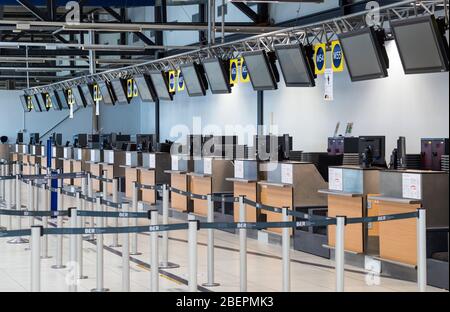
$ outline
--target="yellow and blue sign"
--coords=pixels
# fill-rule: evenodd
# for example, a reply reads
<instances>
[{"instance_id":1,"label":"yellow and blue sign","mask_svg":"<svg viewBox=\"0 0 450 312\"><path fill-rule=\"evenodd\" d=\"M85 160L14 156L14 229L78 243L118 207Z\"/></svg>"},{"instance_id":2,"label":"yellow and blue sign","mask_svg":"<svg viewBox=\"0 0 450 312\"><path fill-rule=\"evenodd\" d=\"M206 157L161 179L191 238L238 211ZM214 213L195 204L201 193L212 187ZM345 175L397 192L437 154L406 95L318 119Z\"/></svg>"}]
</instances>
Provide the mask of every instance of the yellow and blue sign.
<instances>
[{"instance_id":1,"label":"yellow and blue sign","mask_svg":"<svg viewBox=\"0 0 450 312\"><path fill-rule=\"evenodd\" d=\"M32 96L27 96L27 107L29 111L30 109L30 112L33 108Z\"/></svg>"},{"instance_id":2,"label":"yellow and blue sign","mask_svg":"<svg viewBox=\"0 0 450 312\"><path fill-rule=\"evenodd\" d=\"M45 106L48 111L51 107L52 109L52 101L50 96L51 95L47 93L46 96L46 104Z\"/></svg>"},{"instance_id":3,"label":"yellow and blue sign","mask_svg":"<svg viewBox=\"0 0 450 312\"><path fill-rule=\"evenodd\" d=\"M71 89L68 89L67 92L67 101L68 105L72 106L75 105L75 99L73 95L73 93Z\"/></svg>"},{"instance_id":4,"label":"yellow and blue sign","mask_svg":"<svg viewBox=\"0 0 450 312\"><path fill-rule=\"evenodd\" d=\"M321 43L314 46L314 56L315 68L315 72L318 76L320 74L324 74L326 67L326 45L325 43Z\"/></svg>"},{"instance_id":5,"label":"yellow and blue sign","mask_svg":"<svg viewBox=\"0 0 450 312\"><path fill-rule=\"evenodd\" d=\"M127 96L128 98L132 98L134 95L133 88L134 90L134 84L133 79L128 79L127 82Z\"/></svg>"},{"instance_id":6,"label":"yellow and blue sign","mask_svg":"<svg viewBox=\"0 0 450 312\"><path fill-rule=\"evenodd\" d=\"M176 91L176 71L172 70L170 71L169 72L169 92L173 93L174 92Z\"/></svg>"},{"instance_id":7,"label":"yellow and blue sign","mask_svg":"<svg viewBox=\"0 0 450 312\"><path fill-rule=\"evenodd\" d=\"M338 40L331 42L332 62L332 66L333 72L342 72L344 69L344 59L343 54L342 47L339 41Z\"/></svg>"},{"instance_id":8,"label":"yellow and blue sign","mask_svg":"<svg viewBox=\"0 0 450 312\"><path fill-rule=\"evenodd\" d=\"M138 97L139 95L139 90L137 84L137 83L133 78L133 97Z\"/></svg>"},{"instance_id":9,"label":"yellow and blue sign","mask_svg":"<svg viewBox=\"0 0 450 312\"><path fill-rule=\"evenodd\" d=\"M179 71L178 69L177 74L177 90L179 91L183 91L185 90L185 86L184 77L180 69Z\"/></svg>"},{"instance_id":10,"label":"yellow and blue sign","mask_svg":"<svg viewBox=\"0 0 450 312\"><path fill-rule=\"evenodd\" d=\"M244 60L244 58L241 58L240 61L240 81L244 83L248 82L250 81L250 77L247 66Z\"/></svg>"},{"instance_id":11,"label":"yellow and blue sign","mask_svg":"<svg viewBox=\"0 0 450 312\"><path fill-rule=\"evenodd\" d=\"M239 79L239 73L238 75L239 67L239 60L237 59L231 59L230 62L230 83L233 85L237 84Z\"/></svg>"},{"instance_id":12,"label":"yellow and blue sign","mask_svg":"<svg viewBox=\"0 0 450 312\"><path fill-rule=\"evenodd\" d=\"M94 84L93 87L93 93L94 101L97 102L102 101L102 97L99 86L97 85L99 84Z\"/></svg>"}]
</instances>

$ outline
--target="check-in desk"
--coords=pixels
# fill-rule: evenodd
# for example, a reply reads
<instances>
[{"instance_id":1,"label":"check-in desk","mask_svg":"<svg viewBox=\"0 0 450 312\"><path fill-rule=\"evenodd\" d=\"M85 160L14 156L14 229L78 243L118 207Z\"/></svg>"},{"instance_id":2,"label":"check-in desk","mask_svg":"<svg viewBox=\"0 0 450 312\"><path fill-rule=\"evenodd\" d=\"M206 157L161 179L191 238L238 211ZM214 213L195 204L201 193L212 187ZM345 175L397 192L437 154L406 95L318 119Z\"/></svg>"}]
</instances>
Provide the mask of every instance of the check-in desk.
<instances>
[{"instance_id":1,"label":"check-in desk","mask_svg":"<svg viewBox=\"0 0 450 312\"><path fill-rule=\"evenodd\" d=\"M368 197L380 215L384 215L413 212L420 208L426 209L426 224L428 229L432 228L449 227L449 176L446 172L436 171L404 170L403 171L385 170L380 173L380 195ZM412 265L417 265L417 249L416 218L381 222L379 225L379 258Z\"/></svg>"},{"instance_id":2,"label":"check-in desk","mask_svg":"<svg viewBox=\"0 0 450 312\"><path fill-rule=\"evenodd\" d=\"M64 155L64 147L60 146L52 146L52 158L51 162L52 166L52 169L58 169L63 170L63 164L64 166L62 159Z\"/></svg>"},{"instance_id":3,"label":"check-in desk","mask_svg":"<svg viewBox=\"0 0 450 312\"><path fill-rule=\"evenodd\" d=\"M71 147L63 147L63 155L64 156L59 159L63 162L63 173L71 173L75 172L73 166L73 148ZM67 185L73 185L73 179L64 179L63 183Z\"/></svg>"},{"instance_id":4,"label":"check-in desk","mask_svg":"<svg viewBox=\"0 0 450 312\"><path fill-rule=\"evenodd\" d=\"M84 149L80 148L73 148L73 153L72 151L73 156L70 160L72 168L71 168L73 173L85 172L85 161L88 159L83 159L83 155ZM74 186L81 187L82 183L81 179L73 179L73 183L72 183Z\"/></svg>"},{"instance_id":5,"label":"check-in desk","mask_svg":"<svg viewBox=\"0 0 450 312\"><path fill-rule=\"evenodd\" d=\"M124 179L125 175L125 170L123 167L125 164L125 157L126 159L125 151L119 150L103 150L103 159L102 166L103 166L102 170L106 172L106 178L111 179L120 178ZM109 195L113 194L113 184L108 182L107 187L107 191Z\"/></svg>"},{"instance_id":6,"label":"check-in desk","mask_svg":"<svg viewBox=\"0 0 450 312\"><path fill-rule=\"evenodd\" d=\"M328 217L345 216L351 218L363 217L375 215L368 207L367 196L372 195L379 194L379 185L380 169L376 168L364 168L357 166L338 166L329 168L329 188L318 191L328 195ZM376 253L378 248L376 239L369 240L367 224L358 223L345 226L345 242L344 247L346 251L350 251L356 253ZM335 245L335 226L328 226L328 245L334 247Z\"/></svg>"},{"instance_id":7,"label":"check-in desk","mask_svg":"<svg viewBox=\"0 0 450 312\"><path fill-rule=\"evenodd\" d=\"M187 174L194 171L194 161L191 156L187 155L171 155L171 169L166 171L170 176L170 185L174 188L182 191L191 192L190 176ZM193 212L193 204L192 200L188 197L176 193L171 191L171 208L183 212Z\"/></svg>"},{"instance_id":8,"label":"check-in desk","mask_svg":"<svg viewBox=\"0 0 450 312\"><path fill-rule=\"evenodd\" d=\"M29 175L33 174L34 170L35 169L30 166L30 145L22 145L22 173L25 175Z\"/></svg>"},{"instance_id":9,"label":"check-in desk","mask_svg":"<svg viewBox=\"0 0 450 312\"><path fill-rule=\"evenodd\" d=\"M307 162L292 162L268 162L261 165L263 170L267 171L267 180L258 182L260 186L260 200L262 204L280 208L285 207L291 209L295 209L295 207L324 205L326 202L326 197L317 191L327 186L314 164ZM270 211L261 211L262 218L269 222L278 222L282 221L282 214ZM281 233L282 229L268 229L269 232Z\"/></svg>"},{"instance_id":10,"label":"check-in desk","mask_svg":"<svg viewBox=\"0 0 450 312\"><path fill-rule=\"evenodd\" d=\"M210 194L214 195L233 194L233 183L226 179L234 177L234 169L233 162L230 160L213 157L205 157L203 158L194 160L194 172L187 173L191 179L190 183L191 185L190 189L192 193L200 195L206 195ZM202 216L207 216L207 211L208 205L206 200L194 199L193 202L193 209L195 214Z\"/></svg>"},{"instance_id":11,"label":"check-in desk","mask_svg":"<svg viewBox=\"0 0 450 312\"><path fill-rule=\"evenodd\" d=\"M233 193L234 197L244 196L248 199L255 202L259 202L259 187L257 181L266 179L260 175L262 175L259 169L259 163L257 160L243 159L234 161L234 178L227 178L227 180L233 183ZM258 220L259 211L253 207L246 205L246 222L257 222ZM240 207L239 203L234 203L234 207L233 212L234 222L240 222Z\"/></svg>"},{"instance_id":12,"label":"check-in desk","mask_svg":"<svg viewBox=\"0 0 450 312\"><path fill-rule=\"evenodd\" d=\"M2 160L9 161L12 155L11 150L11 145L7 144L0 144L0 161Z\"/></svg>"},{"instance_id":13,"label":"check-in desk","mask_svg":"<svg viewBox=\"0 0 450 312\"><path fill-rule=\"evenodd\" d=\"M90 156L89 161L86 161L86 163L89 167L89 171L91 175L99 177L103 175L103 167L102 163L103 159L103 154L101 150L99 149L89 149L89 152ZM94 192L98 192L102 191L102 182L97 179L92 179L92 188Z\"/></svg>"},{"instance_id":14,"label":"check-in desk","mask_svg":"<svg viewBox=\"0 0 450 312\"><path fill-rule=\"evenodd\" d=\"M36 172L36 165L40 166L41 162L41 158L42 150L44 147L41 145L30 145L30 153L28 157L30 169L33 174L38 174L39 172L39 168Z\"/></svg>"},{"instance_id":15,"label":"check-in desk","mask_svg":"<svg viewBox=\"0 0 450 312\"><path fill-rule=\"evenodd\" d=\"M11 153L10 157L12 162L16 162L16 163L21 161L21 152L20 145L18 144L13 144L15 145L11 145Z\"/></svg>"},{"instance_id":16,"label":"check-in desk","mask_svg":"<svg viewBox=\"0 0 450 312\"><path fill-rule=\"evenodd\" d=\"M139 172L140 183L145 185L149 185L170 184L170 175L166 171L171 168L171 160L170 153L161 153L158 152L154 153L142 153L142 166L137 168ZM157 198L157 191L155 190L142 189L141 196L142 194L142 201L151 205L155 205Z\"/></svg>"},{"instance_id":17,"label":"check-in desk","mask_svg":"<svg viewBox=\"0 0 450 312\"><path fill-rule=\"evenodd\" d=\"M140 179L138 167L142 166L142 153L135 151L126 151L125 154L125 164L120 167L124 168L125 174L125 197L131 199L133 196L133 182L137 182L140 183ZM139 189L138 194L138 200L141 200L141 193Z\"/></svg>"}]
</instances>

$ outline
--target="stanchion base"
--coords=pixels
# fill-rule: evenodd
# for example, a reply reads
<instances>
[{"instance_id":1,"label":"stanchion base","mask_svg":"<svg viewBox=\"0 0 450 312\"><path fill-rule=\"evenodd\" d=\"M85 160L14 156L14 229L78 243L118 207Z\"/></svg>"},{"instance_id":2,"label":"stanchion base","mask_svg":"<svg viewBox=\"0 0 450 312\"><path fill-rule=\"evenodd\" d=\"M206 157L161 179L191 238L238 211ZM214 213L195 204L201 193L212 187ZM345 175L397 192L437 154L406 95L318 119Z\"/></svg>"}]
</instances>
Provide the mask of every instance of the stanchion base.
<instances>
[{"instance_id":1,"label":"stanchion base","mask_svg":"<svg viewBox=\"0 0 450 312\"><path fill-rule=\"evenodd\" d=\"M79 276L78 279L80 280L84 279L88 279L88 276L86 276L82 275L84 276Z\"/></svg>"},{"instance_id":2,"label":"stanchion base","mask_svg":"<svg viewBox=\"0 0 450 312\"><path fill-rule=\"evenodd\" d=\"M18 238L15 238L7 242L7 243L12 244L25 244L30 242L28 241L30 240L19 237L16 237Z\"/></svg>"},{"instance_id":3,"label":"stanchion base","mask_svg":"<svg viewBox=\"0 0 450 312\"><path fill-rule=\"evenodd\" d=\"M159 266L160 269L169 269L178 268L181 266L177 264L174 263L168 262L166 263L160 263Z\"/></svg>"},{"instance_id":4,"label":"stanchion base","mask_svg":"<svg viewBox=\"0 0 450 312\"><path fill-rule=\"evenodd\" d=\"M136 256L141 255L143 254L140 252L133 252L135 253L131 252L130 251L130 255Z\"/></svg>"},{"instance_id":5,"label":"stanchion base","mask_svg":"<svg viewBox=\"0 0 450 312\"><path fill-rule=\"evenodd\" d=\"M207 287L215 287L220 286L220 283L203 283L202 286Z\"/></svg>"},{"instance_id":6,"label":"stanchion base","mask_svg":"<svg viewBox=\"0 0 450 312\"><path fill-rule=\"evenodd\" d=\"M64 269L67 267L64 265L52 265L51 268L54 269Z\"/></svg>"},{"instance_id":7,"label":"stanchion base","mask_svg":"<svg viewBox=\"0 0 450 312\"><path fill-rule=\"evenodd\" d=\"M99 289L95 288L96 289L91 289L91 292L109 292L110 290L106 288Z\"/></svg>"}]
</instances>

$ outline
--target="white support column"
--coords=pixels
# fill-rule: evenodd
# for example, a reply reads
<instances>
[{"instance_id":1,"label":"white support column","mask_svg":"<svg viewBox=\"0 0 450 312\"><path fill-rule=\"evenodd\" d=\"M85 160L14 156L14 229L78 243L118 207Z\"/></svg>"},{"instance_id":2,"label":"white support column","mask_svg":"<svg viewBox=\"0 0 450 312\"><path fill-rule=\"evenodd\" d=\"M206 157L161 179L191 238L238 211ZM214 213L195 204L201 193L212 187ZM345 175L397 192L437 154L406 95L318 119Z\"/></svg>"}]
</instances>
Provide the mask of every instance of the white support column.
<instances>
[{"instance_id":1,"label":"white support column","mask_svg":"<svg viewBox=\"0 0 450 312\"><path fill-rule=\"evenodd\" d=\"M131 233L131 248L130 255L140 255L143 253L138 252L138 234L136 233ZM137 213L138 209L138 189L136 183L137 182L132 182L133 193L132 196L132 211ZM132 223L133 226L138 226L138 220L137 218L133 218Z\"/></svg>"},{"instance_id":2,"label":"white support column","mask_svg":"<svg viewBox=\"0 0 450 312\"><path fill-rule=\"evenodd\" d=\"M247 292L247 230L244 228L239 228L240 248L240 292ZM246 206L244 202L244 197L240 195L239 200L239 222L246 222Z\"/></svg>"},{"instance_id":3,"label":"white support column","mask_svg":"<svg viewBox=\"0 0 450 312\"><path fill-rule=\"evenodd\" d=\"M345 255L344 243L345 241L345 230L346 216L336 216L336 220L335 257L336 282L336 292L344 292L344 277Z\"/></svg>"},{"instance_id":4,"label":"white support column","mask_svg":"<svg viewBox=\"0 0 450 312\"><path fill-rule=\"evenodd\" d=\"M16 171L15 188L15 201L16 205L15 209L19 211L22 210L22 187L21 189L22 183L19 177L20 170L18 165L16 163L15 168L16 166L15 173ZM24 244L29 242L29 240L22 237L16 237L13 239L8 241L8 243L13 244ZM17 216L17 230L21 230L22 228L22 218L21 216Z\"/></svg>"},{"instance_id":5,"label":"white support column","mask_svg":"<svg viewBox=\"0 0 450 312\"><path fill-rule=\"evenodd\" d=\"M79 235L69 235L69 257L70 261L69 266L71 270L75 270L75 273L68 274L69 280L67 281L69 284L69 292L77 292L77 286L78 280L77 271L79 271L79 267L77 252L77 239ZM77 223L78 225L77 218L78 220L77 212L77 208L70 208L70 228L77 228ZM79 194L76 195L79 196Z\"/></svg>"},{"instance_id":6,"label":"white support column","mask_svg":"<svg viewBox=\"0 0 450 312\"><path fill-rule=\"evenodd\" d=\"M417 221L417 274L418 292L426 292L427 282L427 259L426 247L427 249L426 242L426 211L423 207L417 210L419 215Z\"/></svg>"},{"instance_id":7,"label":"white support column","mask_svg":"<svg viewBox=\"0 0 450 312\"><path fill-rule=\"evenodd\" d=\"M130 239L129 241L130 233L124 233L120 236L122 236L122 292L130 292L130 250L129 245ZM122 227L129 227L129 218L124 217L122 220ZM123 212L129 212L129 204L124 202L123 207Z\"/></svg>"},{"instance_id":8,"label":"white support column","mask_svg":"<svg viewBox=\"0 0 450 312\"><path fill-rule=\"evenodd\" d=\"M188 216L189 227L188 230L188 247L189 263L188 284L188 288L190 292L197 292L198 288L197 283L198 259L197 248L197 231L198 231L197 227L198 225L194 215L190 214Z\"/></svg>"},{"instance_id":9,"label":"white support column","mask_svg":"<svg viewBox=\"0 0 450 312\"><path fill-rule=\"evenodd\" d=\"M150 248L151 252L151 292L159 292L159 261L158 244L159 244L158 240L159 232L154 231L150 233L151 237L151 244ZM151 226L154 227L158 225L158 210L151 210Z\"/></svg>"},{"instance_id":10,"label":"white support column","mask_svg":"<svg viewBox=\"0 0 450 312\"><path fill-rule=\"evenodd\" d=\"M53 269L65 269L66 267L63 263L63 235L56 235L56 246L55 265L52 266ZM57 195L57 207L58 211L60 211L64 210L64 203L63 196L61 192L61 188L58 188ZM57 228L63 228L63 217L59 215L57 217Z\"/></svg>"},{"instance_id":11,"label":"white support column","mask_svg":"<svg viewBox=\"0 0 450 312\"><path fill-rule=\"evenodd\" d=\"M31 229L31 292L41 292L41 251L40 251L42 228L41 226L33 226Z\"/></svg>"},{"instance_id":12,"label":"white support column","mask_svg":"<svg viewBox=\"0 0 450 312\"><path fill-rule=\"evenodd\" d=\"M106 292L110 290L104 287L104 243L103 234L97 234L96 245L96 288L91 290L93 292ZM98 217L96 221L98 227L100 228L104 227L104 217ZM101 198L99 197L96 202L96 211L102 211Z\"/></svg>"},{"instance_id":13,"label":"white support column","mask_svg":"<svg viewBox=\"0 0 450 312\"><path fill-rule=\"evenodd\" d=\"M283 268L282 266L283 275L282 292L291 292L290 265L290 228L282 228L282 262ZM283 222L289 222L288 208L284 208L282 213L283 217Z\"/></svg>"},{"instance_id":14,"label":"white support column","mask_svg":"<svg viewBox=\"0 0 450 312\"><path fill-rule=\"evenodd\" d=\"M118 178L113 178L112 188L113 190L112 197L112 201L117 204L120 202L119 197L119 192L118 187L119 189L118 182ZM113 235L112 233L112 239L113 241L110 247L117 248L122 246L119 243L118 233L114 233ZM119 227L119 222L118 218L113 218L113 223L114 227ZM115 210L119 212L119 209Z\"/></svg>"},{"instance_id":15,"label":"white support column","mask_svg":"<svg viewBox=\"0 0 450 312\"><path fill-rule=\"evenodd\" d=\"M214 229L207 229L208 234L207 247L207 282L202 284L203 286L208 287L216 287L220 285L214 281L215 277L214 250ZM207 214L207 223L214 223L214 204L212 200L212 195L208 193L207 198L207 203L208 207Z\"/></svg>"},{"instance_id":16,"label":"white support column","mask_svg":"<svg viewBox=\"0 0 450 312\"><path fill-rule=\"evenodd\" d=\"M43 199L43 211L51 211L50 203L51 201L51 191L48 189L46 189L46 184L43 184L43 190L44 194ZM48 235L44 235L42 238L42 253L41 258L43 259L47 259L51 258L48 253ZM42 225L44 229L48 228L48 218L49 217L46 216L42 217ZM51 179L47 179L49 188L51 185Z\"/></svg>"},{"instance_id":17,"label":"white support column","mask_svg":"<svg viewBox=\"0 0 450 312\"><path fill-rule=\"evenodd\" d=\"M80 234L76 236L77 260L76 260L78 267L78 271L77 278L80 279L87 279L87 276L84 275L84 268L83 261L84 263L83 250L83 236L84 235ZM84 205L85 201L81 199L81 193L77 191L76 197L77 195L77 207L79 210L83 210ZM80 216L77 216L76 221L76 227L79 228L83 228L83 222L84 218Z\"/></svg>"}]
</instances>

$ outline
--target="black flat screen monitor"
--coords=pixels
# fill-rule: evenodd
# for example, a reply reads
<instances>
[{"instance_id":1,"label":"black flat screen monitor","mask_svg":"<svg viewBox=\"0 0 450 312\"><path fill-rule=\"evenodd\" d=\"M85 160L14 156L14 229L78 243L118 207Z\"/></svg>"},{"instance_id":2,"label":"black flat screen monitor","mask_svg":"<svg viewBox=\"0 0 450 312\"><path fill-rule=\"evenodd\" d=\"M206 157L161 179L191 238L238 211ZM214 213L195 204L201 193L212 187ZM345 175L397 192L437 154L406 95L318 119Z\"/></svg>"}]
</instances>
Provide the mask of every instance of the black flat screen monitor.
<instances>
[{"instance_id":1,"label":"black flat screen monitor","mask_svg":"<svg viewBox=\"0 0 450 312\"><path fill-rule=\"evenodd\" d=\"M52 106L54 110L62 110L62 104L58 94L56 91L52 91L50 94L51 99L52 103Z\"/></svg>"},{"instance_id":2,"label":"black flat screen monitor","mask_svg":"<svg viewBox=\"0 0 450 312\"><path fill-rule=\"evenodd\" d=\"M314 64L312 58L312 48L303 46L302 44L296 44L292 45L281 45L275 46L277 57L285 83L287 87L315 87L315 81Z\"/></svg>"},{"instance_id":3,"label":"black flat screen monitor","mask_svg":"<svg viewBox=\"0 0 450 312\"><path fill-rule=\"evenodd\" d=\"M368 165L372 165L380 167L386 167L385 156L385 136L360 136L359 139L359 146L360 164L363 164L364 153L366 153L367 149L371 149L371 163Z\"/></svg>"},{"instance_id":4,"label":"black flat screen monitor","mask_svg":"<svg viewBox=\"0 0 450 312\"><path fill-rule=\"evenodd\" d=\"M75 105L81 107L86 107L87 105L87 103L84 95L82 91L81 90L80 86L75 86L71 88L72 94L73 97L75 101Z\"/></svg>"},{"instance_id":5,"label":"black flat screen monitor","mask_svg":"<svg viewBox=\"0 0 450 312\"><path fill-rule=\"evenodd\" d=\"M140 96L142 101L147 102L155 102L157 99L156 91L155 90L151 79L150 76L143 74L145 75L139 75L134 77L139 93Z\"/></svg>"},{"instance_id":6,"label":"black flat screen monitor","mask_svg":"<svg viewBox=\"0 0 450 312\"><path fill-rule=\"evenodd\" d=\"M42 112L42 107L40 106L39 97L42 95L38 94L36 94L31 96L31 99L33 106L34 111L38 112Z\"/></svg>"},{"instance_id":7,"label":"black flat screen monitor","mask_svg":"<svg viewBox=\"0 0 450 312\"><path fill-rule=\"evenodd\" d=\"M431 73L434 72L444 72L449 70L449 50L447 41L441 30L435 17L431 15L427 16L401 20L391 22L391 27L401 59L405 74Z\"/></svg>"},{"instance_id":8,"label":"black flat screen monitor","mask_svg":"<svg viewBox=\"0 0 450 312\"><path fill-rule=\"evenodd\" d=\"M127 80L119 78L111 81L111 85L113 89L117 99L118 104L129 104L132 98L128 98L127 93L128 93L127 86Z\"/></svg>"},{"instance_id":9,"label":"black flat screen monitor","mask_svg":"<svg viewBox=\"0 0 450 312\"><path fill-rule=\"evenodd\" d=\"M229 70L229 63L221 59L216 57L203 60L203 65L209 85L212 94L227 94L231 93L231 88Z\"/></svg>"},{"instance_id":10,"label":"black flat screen monitor","mask_svg":"<svg viewBox=\"0 0 450 312\"><path fill-rule=\"evenodd\" d=\"M41 93L39 93L35 95L35 96L40 107L41 112L42 111L44 111L48 110L46 106L46 103L45 94Z\"/></svg>"},{"instance_id":11,"label":"black flat screen monitor","mask_svg":"<svg viewBox=\"0 0 450 312\"><path fill-rule=\"evenodd\" d=\"M262 50L247 52L242 53L242 57L243 57L249 73L250 78L254 91L269 90L273 90L277 89L276 65L270 61L266 51Z\"/></svg>"},{"instance_id":12,"label":"black flat screen monitor","mask_svg":"<svg viewBox=\"0 0 450 312\"><path fill-rule=\"evenodd\" d=\"M341 34L338 35L338 37L343 49L344 56L350 76L352 81L360 81L380 78L384 78L388 76L388 61L385 49L384 44L380 42L379 36L373 28L368 28L360 30Z\"/></svg>"},{"instance_id":13,"label":"black flat screen monitor","mask_svg":"<svg viewBox=\"0 0 450 312\"><path fill-rule=\"evenodd\" d=\"M24 112L30 112L33 108L33 106L31 105L29 105L28 98L28 96L26 95L20 95L20 99Z\"/></svg>"},{"instance_id":14,"label":"black flat screen monitor","mask_svg":"<svg viewBox=\"0 0 450 312\"><path fill-rule=\"evenodd\" d=\"M86 106L93 106L95 102L94 103L93 85L88 84L84 84L80 86L81 92L84 96L84 98L86 102Z\"/></svg>"},{"instance_id":15,"label":"black flat screen monitor","mask_svg":"<svg viewBox=\"0 0 450 312\"><path fill-rule=\"evenodd\" d=\"M100 81L97 83L102 97L102 102L107 105L115 105L116 101L116 97L114 92L111 86L110 82L104 81Z\"/></svg>"},{"instance_id":16,"label":"black flat screen monitor","mask_svg":"<svg viewBox=\"0 0 450 312\"><path fill-rule=\"evenodd\" d=\"M182 73L184 78L184 82L188 93L190 97L199 96L205 96L206 94L207 85L205 76L203 68L199 64L195 63L191 63L180 65L180 69Z\"/></svg>"},{"instance_id":17,"label":"black flat screen monitor","mask_svg":"<svg viewBox=\"0 0 450 312\"><path fill-rule=\"evenodd\" d=\"M152 71L149 73L155 89L158 99L163 100L172 101L173 99L173 95L169 90L169 85L168 78L166 73L161 71Z\"/></svg>"}]
</instances>

